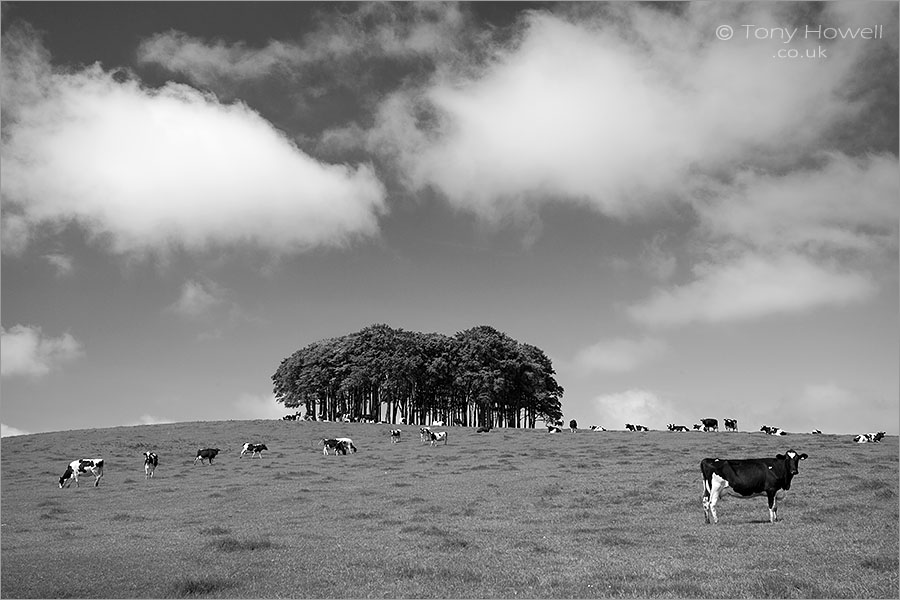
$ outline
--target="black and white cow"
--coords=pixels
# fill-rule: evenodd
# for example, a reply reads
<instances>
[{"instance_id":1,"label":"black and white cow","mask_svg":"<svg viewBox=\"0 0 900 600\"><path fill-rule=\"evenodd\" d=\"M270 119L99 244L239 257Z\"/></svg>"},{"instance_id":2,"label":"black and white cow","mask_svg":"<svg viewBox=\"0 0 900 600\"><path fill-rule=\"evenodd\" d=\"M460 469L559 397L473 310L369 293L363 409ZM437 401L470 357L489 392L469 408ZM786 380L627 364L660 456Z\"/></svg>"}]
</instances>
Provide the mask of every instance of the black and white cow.
<instances>
[{"instance_id":1,"label":"black and white cow","mask_svg":"<svg viewBox=\"0 0 900 600\"><path fill-rule=\"evenodd\" d=\"M447 431L442 431L440 432L431 432L430 437L430 445L435 446L438 442L443 441L445 446L447 443Z\"/></svg>"},{"instance_id":2,"label":"black and white cow","mask_svg":"<svg viewBox=\"0 0 900 600\"><path fill-rule=\"evenodd\" d=\"M864 443L877 443L881 441L885 436L885 432L878 432L876 433L870 433L860 434L854 437L854 441L859 444Z\"/></svg>"},{"instance_id":3,"label":"black and white cow","mask_svg":"<svg viewBox=\"0 0 900 600\"><path fill-rule=\"evenodd\" d=\"M738 424L737 419L730 419L726 418L724 421L725 431L737 431Z\"/></svg>"},{"instance_id":4,"label":"black and white cow","mask_svg":"<svg viewBox=\"0 0 900 600\"><path fill-rule=\"evenodd\" d=\"M569 425L570 431L574 432L573 433L577 431L578 427L577 425L577 421L575 419L571 419L573 420L570 420Z\"/></svg>"},{"instance_id":5,"label":"black and white cow","mask_svg":"<svg viewBox=\"0 0 900 600\"><path fill-rule=\"evenodd\" d=\"M809 457L805 453L799 454L793 450L789 450L784 454L779 454L774 458L742 459L733 460L729 459L709 458L703 459L700 464L703 480L704 490L702 499L705 521L717 523L716 505L724 491L734 496L746 498L763 495L767 495L770 522L775 523L777 519L777 500L784 498L786 490L790 490L792 478L798 474L798 462Z\"/></svg>"},{"instance_id":6,"label":"black and white cow","mask_svg":"<svg viewBox=\"0 0 900 600\"><path fill-rule=\"evenodd\" d=\"M693 427L693 429L698 431L702 429L702 425L700 424L694 424Z\"/></svg>"},{"instance_id":7,"label":"black and white cow","mask_svg":"<svg viewBox=\"0 0 900 600\"><path fill-rule=\"evenodd\" d=\"M144 463L145 479L149 479L153 477L155 470L158 465L158 456L155 452L143 452L144 459Z\"/></svg>"},{"instance_id":8,"label":"black and white cow","mask_svg":"<svg viewBox=\"0 0 900 600\"><path fill-rule=\"evenodd\" d=\"M561 428L555 425L547 425L548 433L561 433Z\"/></svg>"},{"instance_id":9,"label":"black and white cow","mask_svg":"<svg viewBox=\"0 0 900 600\"><path fill-rule=\"evenodd\" d=\"M329 450L333 450L335 456L339 452L344 455L348 454L347 453L347 449L344 443L334 438L323 438L321 441L323 445L323 455L329 455Z\"/></svg>"},{"instance_id":10,"label":"black and white cow","mask_svg":"<svg viewBox=\"0 0 900 600\"><path fill-rule=\"evenodd\" d=\"M425 426L421 426L419 430L420 430L420 441L425 442L430 440L431 433L431 429Z\"/></svg>"},{"instance_id":11,"label":"black and white cow","mask_svg":"<svg viewBox=\"0 0 900 600\"><path fill-rule=\"evenodd\" d=\"M391 439L391 443L399 443L401 440L401 436L402 430L400 429L391 429L390 432Z\"/></svg>"},{"instance_id":12,"label":"black and white cow","mask_svg":"<svg viewBox=\"0 0 900 600\"><path fill-rule=\"evenodd\" d=\"M760 428L760 431L764 432L768 435L773 435L784 436L788 433L778 427L772 427L764 425Z\"/></svg>"},{"instance_id":13,"label":"black and white cow","mask_svg":"<svg viewBox=\"0 0 900 600\"><path fill-rule=\"evenodd\" d=\"M669 424L667 427L669 431L678 432L688 432L690 431L688 427L683 425L681 425Z\"/></svg>"},{"instance_id":14,"label":"black and white cow","mask_svg":"<svg viewBox=\"0 0 900 600\"><path fill-rule=\"evenodd\" d=\"M70 462L62 476L59 479L59 488L69 487L73 479L77 487L79 487L78 475L92 474L95 478L94 487L99 486L100 479L103 475L104 459L77 459Z\"/></svg>"},{"instance_id":15,"label":"black and white cow","mask_svg":"<svg viewBox=\"0 0 900 600\"><path fill-rule=\"evenodd\" d=\"M590 428L591 431L601 431L599 432L607 431L607 429L601 426L595 425L591 425Z\"/></svg>"},{"instance_id":16,"label":"black and white cow","mask_svg":"<svg viewBox=\"0 0 900 600\"><path fill-rule=\"evenodd\" d=\"M705 418L701 420L704 431L718 431L718 423L717 419L711 418Z\"/></svg>"},{"instance_id":17,"label":"black and white cow","mask_svg":"<svg viewBox=\"0 0 900 600\"><path fill-rule=\"evenodd\" d=\"M245 443L241 451L239 458L242 458L244 454L249 453L251 454L251 458L254 456L262 457L262 451L267 451L268 449L265 444L261 444Z\"/></svg>"},{"instance_id":18,"label":"black and white cow","mask_svg":"<svg viewBox=\"0 0 900 600\"><path fill-rule=\"evenodd\" d=\"M822 434L821 430L817 429L814 429L811 433L811 434L818 435Z\"/></svg>"},{"instance_id":19,"label":"black and white cow","mask_svg":"<svg viewBox=\"0 0 900 600\"><path fill-rule=\"evenodd\" d=\"M645 431L649 431L649 430L646 426L640 425L626 424L625 426L626 430L631 431L638 431L636 432Z\"/></svg>"},{"instance_id":20,"label":"black and white cow","mask_svg":"<svg viewBox=\"0 0 900 600\"><path fill-rule=\"evenodd\" d=\"M194 464L199 460L202 465L205 460L211 465L214 459L217 455L221 449L215 448L206 448L204 449L198 449Z\"/></svg>"}]
</instances>

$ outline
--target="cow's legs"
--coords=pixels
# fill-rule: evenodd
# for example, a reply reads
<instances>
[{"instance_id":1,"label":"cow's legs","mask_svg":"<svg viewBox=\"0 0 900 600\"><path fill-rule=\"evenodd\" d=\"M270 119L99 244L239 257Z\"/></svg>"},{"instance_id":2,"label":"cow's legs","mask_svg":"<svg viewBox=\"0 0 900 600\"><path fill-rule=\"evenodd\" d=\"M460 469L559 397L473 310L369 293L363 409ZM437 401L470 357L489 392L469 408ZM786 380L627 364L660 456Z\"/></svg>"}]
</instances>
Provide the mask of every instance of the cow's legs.
<instances>
[{"instance_id":1,"label":"cow's legs","mask_svg":"<svg viewBox=\"0 0 900 600\"><path fill-rule=\"evenodd\" d=\"M98 487L99 485L100 478L102 477L102 473L98 475L95 475L95 482L94 487Z\"/></svg>"},{"instance_id":2,"label":"cow's legs","mask_svg":"<svg viewBox=\"0 0 900 600\"><path fill-rule=\"evenodd\" d=\"M770 523L775 523L777 519L777 500L775 492L768 492L768 504L770 520Z\"/></svg>"}]
</instances>

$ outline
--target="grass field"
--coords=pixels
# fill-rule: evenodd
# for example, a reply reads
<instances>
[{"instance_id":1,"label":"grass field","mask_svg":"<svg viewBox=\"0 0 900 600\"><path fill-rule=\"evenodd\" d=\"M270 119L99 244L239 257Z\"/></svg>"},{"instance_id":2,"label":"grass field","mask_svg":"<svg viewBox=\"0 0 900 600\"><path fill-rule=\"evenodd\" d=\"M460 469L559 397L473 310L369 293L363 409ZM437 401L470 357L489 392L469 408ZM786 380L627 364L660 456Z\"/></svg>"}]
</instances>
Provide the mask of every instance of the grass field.
<instances>
[{"instance_id":1,"label":"grass field","mask_svg":"<svg viewBox=\"0 0 900 600\"><path fill-rule=\"evenodd\" d=\"M758 433L583 432L549 435L543 430L496 430L482 435L469 428L449 428L449 444L433 447L420 443L416 426L405 426L401 443L390 444L389 425L263 421L232 421L143 426L30 435L2 439L2 538L2 598L131 597L501 598L679 597L898 598L898 438L889 437L879 444L855 445L850 436L794 435L779 438ZM772 456L792 448L808 454L774 525L769 523L765 499L724 499L719 505L719 525L705 525L701 505L700 459L715 456L734 458ZM57 482L69 460L102 456L107 464L101 485L59 490ZM319 438L349 435L361 452L345 456L322 456ZM265 442L271 450L261 459L237 458L245 441ZM153 480L144 480L141 452L158 451L161 461ZM211 467L192 464L199 447L220 447L222 452Z\"/></svg>"}]
</instances>

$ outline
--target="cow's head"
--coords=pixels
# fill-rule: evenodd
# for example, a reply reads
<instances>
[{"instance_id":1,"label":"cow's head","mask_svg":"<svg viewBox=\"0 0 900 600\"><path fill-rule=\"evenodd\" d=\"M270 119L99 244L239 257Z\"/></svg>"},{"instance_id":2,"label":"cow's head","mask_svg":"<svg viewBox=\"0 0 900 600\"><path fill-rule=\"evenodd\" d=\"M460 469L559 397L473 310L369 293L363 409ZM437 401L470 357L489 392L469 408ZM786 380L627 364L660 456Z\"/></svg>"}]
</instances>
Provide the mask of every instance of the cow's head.
<instances>
[{"instance_id":1,"label":"cow's head","mask_svg":"<svg viewBox=\"0 0 900 600\"><path fill-rule=\"evenodd\" d=\"M63 475L59 479L59 488L63 488L65 484L73 475L73 470L71 467L67 467L67 468Z\"/></svg>"},{"instance_id":2,"label":"cow's head","mask_svg":"<svg viewBox=\"0 0 900 600\"><path fill-rule=\"evenodd\" d=\"M799 473L798 467L799 461L809 457L806 453L799 454L792 450L788 450L784 455L780 454L776 455L776 459L783 462L785 469L785 482L784 489L789 490L792 477Z\"/></svg>"}]
</instances>

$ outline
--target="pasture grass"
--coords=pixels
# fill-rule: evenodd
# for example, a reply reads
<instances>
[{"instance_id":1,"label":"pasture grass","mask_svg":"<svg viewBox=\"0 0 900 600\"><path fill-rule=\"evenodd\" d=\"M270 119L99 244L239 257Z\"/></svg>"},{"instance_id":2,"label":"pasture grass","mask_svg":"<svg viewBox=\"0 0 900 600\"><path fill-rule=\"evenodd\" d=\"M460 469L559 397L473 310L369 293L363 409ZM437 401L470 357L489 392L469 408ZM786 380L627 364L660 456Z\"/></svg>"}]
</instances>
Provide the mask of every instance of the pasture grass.
<instances>
[{"instance_id":1,"label":"pasture grass","mask_svg":"<svg viewBox=\"0 0 900 600\"><path fill-rule=\"evenodd\" d=\"M541 430L496 430L482 435L469 428L452 428L448 445L420 444L415 426L405 426L401 444L390 444L389 425L259 421L172 424L41 434L3 439L0 464L2 512L0 591L2 597L169 597L452 598L457 597L622 598L851 598L898 597L898 442L894 436L879 444L854 445L850 436L802 435L776 438L759 433L582 432L551 435ZM718 526L703 523L699 461L705 457L773 456L791 448L808 454L786 500L779 505L780 523L770 525L764 498L722 500ZM104 457L107 469L100 485L60 490L56 483L66 464L76 457ZM360 453L323 457L318 439L351 436ZM265 442L271 450L261 459L237 458L243 442ZM144 480L142 451L157 450L161 461L153 480ZM212 465L192 464L197 448L209 446L223 450ZM88 578L71 578L87 564L96 571Z\"/></svg>"}]
</instances>

